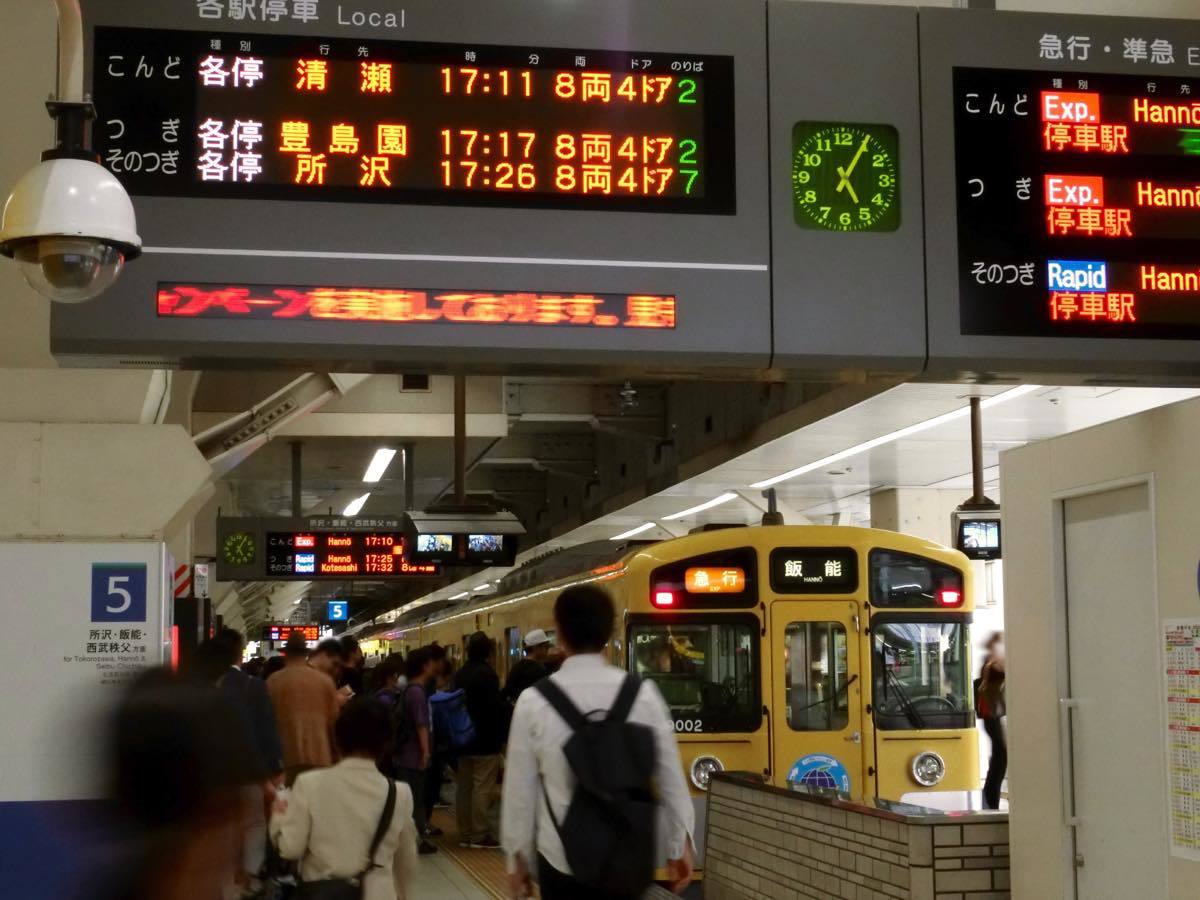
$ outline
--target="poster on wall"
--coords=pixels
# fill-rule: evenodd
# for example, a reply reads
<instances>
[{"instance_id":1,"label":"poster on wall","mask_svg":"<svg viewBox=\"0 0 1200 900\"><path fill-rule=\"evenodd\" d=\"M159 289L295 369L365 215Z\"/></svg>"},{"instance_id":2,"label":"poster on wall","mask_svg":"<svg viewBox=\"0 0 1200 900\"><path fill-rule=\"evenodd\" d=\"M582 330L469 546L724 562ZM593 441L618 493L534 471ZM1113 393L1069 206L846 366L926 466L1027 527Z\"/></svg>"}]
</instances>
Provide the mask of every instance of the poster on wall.
<instances>
[{"instance_id":1,"label":"poster on wall","mask_svg":"<svg viewBox=\"0 0 1200 900\"><path fill-rule=\"evenodd\" d=\"M1200 861L1200 618L1164 620L1164 660L1167 707L1166 733L1169 788L1171 853L1175 856Z\"/></svg>"}]
</instances>

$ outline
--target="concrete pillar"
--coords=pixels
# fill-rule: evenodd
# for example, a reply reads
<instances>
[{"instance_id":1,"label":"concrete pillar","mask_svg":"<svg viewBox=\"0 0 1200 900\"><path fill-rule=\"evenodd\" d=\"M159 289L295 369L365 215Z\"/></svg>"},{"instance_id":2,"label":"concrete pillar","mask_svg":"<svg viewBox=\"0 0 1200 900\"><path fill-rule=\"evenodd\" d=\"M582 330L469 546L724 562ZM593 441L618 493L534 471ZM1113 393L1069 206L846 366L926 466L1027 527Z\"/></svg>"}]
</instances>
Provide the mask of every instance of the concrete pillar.
<instances>
[{"instance_id":1,"label":"concrete pillar","mask_svg":"<svg viewBox=\"0 0 1200 900\"><path fill-rule=\"evenodd\" d=\"M952 540L950 519L954 509L970 496L970 490L948 490L928 488L891 488L871 494L871 527L904 533L945 545L952 545Z\"/></svg>"}]
</instances>

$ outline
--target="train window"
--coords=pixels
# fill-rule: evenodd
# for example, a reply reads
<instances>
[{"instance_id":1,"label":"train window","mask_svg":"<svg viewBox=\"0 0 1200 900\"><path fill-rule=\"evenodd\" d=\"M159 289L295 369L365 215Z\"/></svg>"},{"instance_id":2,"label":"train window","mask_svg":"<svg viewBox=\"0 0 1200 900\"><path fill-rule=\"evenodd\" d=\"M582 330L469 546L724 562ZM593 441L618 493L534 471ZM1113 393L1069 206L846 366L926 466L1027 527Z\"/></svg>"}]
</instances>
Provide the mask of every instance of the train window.
<instances>
[{"instance_id":1,"label":"train window","mask_svg":"<svg viewBox=\"0 0 1200 900\"><path fill-rule=\"evenodd\" d=\"M759 626L756 618L748 616L691 617L661 616L633 621L628 630L627 644L630 670L656 684L670 708L677 732L756 732L762 723L759 696L758 647Z\"/></svg>"},{"instance_id":2,"label":"train window","mask_svg":"<svg viewBox=\"0 0 1200 900\"><path fill-rule=\"evenodd\" d=\"M896 551L875 549L869 556L871 602L877 607L959 607L963 600L963 575L958 569L915 555Z\"/></svg>"},{"instance_id":3,"label":"train window","mask_svg":"<svg viewBox=\"0 0 1200 900\"><path fill-rule=\"evenodd\" d=\"M520 631L518 627L514 626L506 629L505 633L506 651L507 655L508 671L520 661L522 657L522 653L520 637Z\"/></svg>"},{"instance_id":4,"label":"train window","mask_svg":"<svg viewBox=\"0 0 1200 900\"><path fill-rule=\"evenodd\" d=\"M838 731L848 725L848 676L847 638L844 626L835 622L798 622L789 624L785 631L785 640L787 721L793 731Z\"/></svg>"},{"instance_id":5,"label":"train window","mask_svg":"<svg viewBox=\"0 0 1200 900\"><path fill-rule=\"evenodd\" d=\"M970 697L968 624L965 620L941 618L937 620L877 620L872 624L873 672L873 703L877 728L885 730L970 727L972 720Z\"/></svg>"}]
</instances>

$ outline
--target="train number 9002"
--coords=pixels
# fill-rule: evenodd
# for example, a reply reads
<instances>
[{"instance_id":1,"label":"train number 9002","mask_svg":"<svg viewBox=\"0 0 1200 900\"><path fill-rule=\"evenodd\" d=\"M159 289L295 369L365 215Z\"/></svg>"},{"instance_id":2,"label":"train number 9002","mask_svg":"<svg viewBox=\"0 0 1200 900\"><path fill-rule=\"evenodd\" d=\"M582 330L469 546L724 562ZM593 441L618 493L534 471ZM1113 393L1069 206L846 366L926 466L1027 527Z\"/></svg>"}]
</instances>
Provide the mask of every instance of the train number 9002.
<instances>
[{"instance_id":1,"label":"train number 9002","mask_svg":"<svg viewBox=\"0 0 1200 900\"><path fill-rule=\"evenodd\" d=\"M702 719L676 719L674 722L674 729L676 733L684 732L689 733L696 733L704 731Z\"/></svg>"}]
</instances>

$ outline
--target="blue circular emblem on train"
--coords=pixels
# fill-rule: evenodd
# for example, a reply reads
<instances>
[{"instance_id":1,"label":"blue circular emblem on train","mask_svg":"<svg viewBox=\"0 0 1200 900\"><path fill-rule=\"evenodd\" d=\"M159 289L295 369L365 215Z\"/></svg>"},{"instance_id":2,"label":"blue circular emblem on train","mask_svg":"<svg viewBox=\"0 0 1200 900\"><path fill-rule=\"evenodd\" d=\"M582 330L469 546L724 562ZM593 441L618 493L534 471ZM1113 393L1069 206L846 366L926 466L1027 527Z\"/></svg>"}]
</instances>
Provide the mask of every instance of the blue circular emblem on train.
<instances>
[{"instance_id":1,"label":"blue circular emblem on train","mask_svg":"<svg viewBox=\"0 0 1200 900\"><path fill-rule=\"evenodd\" d=\"M802 785L810 788L826 790L834 790L849 793L851 784L850 776L846 768L834 757L822 754L811 754L800 759L790 769L787 778L788 782Z\"/></svg>"}]
</instances>

